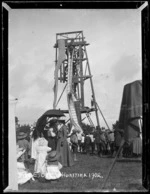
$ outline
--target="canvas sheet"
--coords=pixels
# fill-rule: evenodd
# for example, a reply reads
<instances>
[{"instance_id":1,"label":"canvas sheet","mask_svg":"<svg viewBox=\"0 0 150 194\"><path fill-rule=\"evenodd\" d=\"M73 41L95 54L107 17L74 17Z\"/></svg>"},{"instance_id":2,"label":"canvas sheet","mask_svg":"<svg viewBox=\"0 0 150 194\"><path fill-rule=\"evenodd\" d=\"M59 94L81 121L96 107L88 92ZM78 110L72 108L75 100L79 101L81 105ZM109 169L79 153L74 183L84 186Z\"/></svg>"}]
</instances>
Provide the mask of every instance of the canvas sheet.
<instances>
[{"instance_id":1,"label":"canvas sheet","mask_svg":"<svg viewBox=\"0 0 150 194\"><path fill-rule=\"evenodd\" d=\"M126 141L130 142L135 138L139 136L140 130L139 119L141 119L142 115L142 81L140 80L133 82L126 85L124 87L123 93L121 106L119 120L119 127L125 130L124 136Z\"/></svg>"},{"instance_id":2,"label":"canvas sheet","mask_svg":"<svg viewBox=\"0 0 150 194\"><path fill-rule=\"evenodd\" d=\"M124 86L123 94L121 106L119 119L119 123L121 123L123 128L127 124L129 120L135 118L140 118L138 117L142 116L142 82L143 81L139 80L128 84Z\"/></svg>"},{"instance_id":3,"label":"canvas sheet","mask_svg":"<svg viewBox=\"0 0 150 194\"><path fill-rule=\"evenodd\" d=\"M65 59L65 40L63 39L59 39L58 42L58 46L59 52L57 64L55 68L54 77L55 82L53 90L54 90L54 96L53 109L56 109L57 96L58 90L58 72L60 68L62 63Z\"/></svg>"}]
</instances>

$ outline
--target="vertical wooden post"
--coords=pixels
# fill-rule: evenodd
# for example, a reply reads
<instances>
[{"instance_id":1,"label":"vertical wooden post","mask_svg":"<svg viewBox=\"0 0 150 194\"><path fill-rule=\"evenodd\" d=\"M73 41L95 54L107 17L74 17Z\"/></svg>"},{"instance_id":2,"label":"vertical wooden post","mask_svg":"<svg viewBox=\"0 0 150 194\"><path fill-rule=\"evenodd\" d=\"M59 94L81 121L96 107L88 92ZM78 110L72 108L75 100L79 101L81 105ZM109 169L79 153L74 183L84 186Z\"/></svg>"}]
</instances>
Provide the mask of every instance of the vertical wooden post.
<instances>
[{"instance_id":1,"label":"vertical wooden post","mask_svg":"<svg viewBox=\"0 0 150 194\"><path fill-rule=\"evenodd\" d=\"M81 96L81 104L83 109L84 105L84 87L83 74L82 60L82 56L81 51L82 53L82 48L80 44L79 46L79 57L80 71L80 82Z\"/></svg>"},{"instance_id":2,"label":"vertical wooden post","mask_svg":"<svg viewBox=\"0 0 150 194\"><path fill-rule=\"evenodd\" d=\"M96 102L94 88L92 79L91 72L89 64L89 62L87 54L85 45L84 44L85 55L86 53L87 65L90 77L91 88L94 102ZM95 111L97 122L97 126L101 127L100 126L99 117L98 116L98 112L97 108L96 103L94 103ZM83 37L83 33L82 31L82 35Z\"/></svg>"},{"instance_id":3,"label":"vertical wooden post","mask_svg":"<svg viewBox=\"0 0 150 194\"><path fill-rule=\"evenodd\" d=\"M8 184L9 184L7 188L6 187L7 192L9 190L13 191L18 190L18 179L17 168L16 145L16 134L15 117L15 108L17 101L15 98L11 97L9 99L9 123L8 140L9 141L8 144L8 161L9 165L8 166L9 169L7 170L9 171L8 178Z\"/></svg>"}]
</instances>

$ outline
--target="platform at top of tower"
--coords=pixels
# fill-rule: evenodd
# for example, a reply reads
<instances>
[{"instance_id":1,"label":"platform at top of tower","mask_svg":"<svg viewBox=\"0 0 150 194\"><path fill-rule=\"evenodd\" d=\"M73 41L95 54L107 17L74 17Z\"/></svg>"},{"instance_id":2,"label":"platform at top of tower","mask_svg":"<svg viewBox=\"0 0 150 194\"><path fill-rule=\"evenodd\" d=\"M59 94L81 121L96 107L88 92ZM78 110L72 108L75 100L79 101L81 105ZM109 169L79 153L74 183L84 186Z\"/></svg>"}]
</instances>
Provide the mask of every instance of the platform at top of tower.
<instances>
[{"instance_id":1,"label":"platform at top of tower","mask_svg":"<svg viewBox=\"0 0 150 194\"><path fill-rule=\"evenodd\" d=\"M74 31L70 32L66 32L60 33L56 33L57 37L59 35L61 35L74 34L79 33L83 33L83 31Z\"/></svg>"},{"instance_id":2,"label":"platform at top of tower","mask_svg":"<svg viewBox=\"0 0 150 194\"><path fill-rule=\"evenodd\" d=\"M84 46L85 45L86 46L90 44L85 42L87 41L76 41L70 42L67 40L73 40L71 39L64 39L65 41L65 46L73 45L74 46L80 46L78 45ZM58 44L57 42L54 46L54 48L58 48Z\"/></svg>"}]
</instances>

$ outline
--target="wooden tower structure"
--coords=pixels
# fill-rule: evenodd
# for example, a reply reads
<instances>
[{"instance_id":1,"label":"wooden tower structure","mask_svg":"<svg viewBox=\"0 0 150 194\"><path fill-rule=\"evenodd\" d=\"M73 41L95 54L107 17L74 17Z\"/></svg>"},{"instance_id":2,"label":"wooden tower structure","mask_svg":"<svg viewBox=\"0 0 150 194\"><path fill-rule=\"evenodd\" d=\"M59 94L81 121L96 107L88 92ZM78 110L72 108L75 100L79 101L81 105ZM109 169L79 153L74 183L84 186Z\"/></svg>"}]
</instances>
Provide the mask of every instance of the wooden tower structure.
<instances>
[{"instance_id":1,"label":"wooden tower structure","mask_svg":"<svg viewBox=\"0 0 150 194\"><path fill-rule=\"evenodd\" d=\"M74 95L76 98L76 103L75 101L76 106L76 110L78 117L79 124L81 122L82 118L82 113L86 113L86 115L89 120L90 124L94 125L93 124L92 121L89 116L89 113L95 111L95 113L97 124L100 128L99 118L98 115L98 111L96 103L95 95L92 77L89 62L88 56L86 48L89 44L85 41L85 38L83 34L83 31L72 31L74 32L70 32L58 33L56 35L56 43L54 46L55 50L56 48L55 64L55 68L58 64L59 58L59 51L60 53L59 46L59 40L64 40L65 53L65 57L62 62L58 70L58 82L64 83L64 89L61 94L54 108L56 108L56 107L60 100L66 87L68 78L68 51L71 47L74 49L74 53L72 57L73 67L72 74L72 88ZM91 95L93 102L93 106L89 108L85 106L85 99L84 90L85 92L84 84L87 79L90 79L91 91ZM64 114L69 112L67 110L63 110Z\"/></svg>"}]
</instances>

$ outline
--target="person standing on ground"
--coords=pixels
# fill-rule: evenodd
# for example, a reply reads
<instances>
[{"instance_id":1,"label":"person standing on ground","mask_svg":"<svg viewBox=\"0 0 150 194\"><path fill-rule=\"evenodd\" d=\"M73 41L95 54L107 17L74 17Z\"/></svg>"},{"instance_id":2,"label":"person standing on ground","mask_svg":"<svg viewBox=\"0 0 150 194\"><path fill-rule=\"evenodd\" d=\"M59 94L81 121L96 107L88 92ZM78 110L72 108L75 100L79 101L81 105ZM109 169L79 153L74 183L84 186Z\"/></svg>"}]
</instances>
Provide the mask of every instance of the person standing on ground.
<instances>
[{"instance_id":1,"label":"person standing on ground","mask_svg":"<svg viewBox=\"0 0 150 194\"><path fill-rule=\"evenodd\" d=\"M70 137L70 141L72 145L72 149L74 157L74 161L77 161L77 157L76 154L77 156L78 146L78 140L77 133L75 129L74 130L73 128L72 133Z\"/></svg>"},{"instance_id":2,"label":"person standing on ground","mask_svg":"<svg viewBox=\"0 0 150 194\"><path fill-rule=\"evenodd\" d=\"M56 149L57 153L60 153L60 157L59 161L64 167L71 166L74 164L73 157L73 156L69 147L67 139L68 134L68 130L63 120L58 120L57 123L57 131L58 129L57 138L57 147Z\"/></svg>"},{"instance_id":3,"label":"person standing on ground","mask_svg":"<svg viewBox=\"0 0 150 194\"><path fill-rule=\"evenodd\" d=\"M96 130L94 134L95 142L97 151L97 155L100 156L101 156L101 150L100 137L100 128L96 127Z\"/></svg>"},{"instance_id":4,"label":"person standing on ground","mask_svg":"<svg viewBox=\"0 0 150 194\"><path fill-rule=\"evenodd\" d=\"M81 151L82 153L85 152L85 142L84 139L85 141L85 136L83 132L82 134L81 145Z\"/></svg>"},{"instance_id":5,"label":"person standing on ground","mask_svg":"<svg viewBox=\"0 0 150 194\"><path fill-rule=\"evenodd\" d=\"M89 134L86 134L85 139L85 148L86 154L90 154L90 151L91 139L89 136Z\"/></svg>"},{"instance_id":6,"label":"person standing on ground","mask_svg":"<svg viewBox=\"0 0 150 194\"><path fill-rule=\"evenodd\" d=\"M76 151L81 152L81 143L82 137L82 133L75 133L77 134L78 142L78 150Z\"/></svg>"},{"instance_id":7,"label":"person standing on ground","mask_svg":"<svg viewBox=\"0 0 150 194\"><path fill-rule=\"evenodd\" d=\"M114 157L115 155L119 149L120 146L123 138L124 130L122 129L118 129L120 128L116 129L114 132L115 142L115 150L113 154ZM122 157L122 149L119 155L119 157Z\"/></svg>"},{"instance_id":8,"label":"person standing on ground","mask_svg":"<svg viewBox=\"0 0 150 194\"><path fill-rule=\"evenodd\" d=\"M108 140L110 147L110 153L112 157L114 150L114 132L110 131L109 133L108 131Z\"/></svg>"},{"instance_id":9,"label":"person standing on ground","mask_svg":"<svg viewBox=\"0 0 150 194\"><path fill-rule=\"evenodd\" d=\"M27 136L27 134L23 132L19 132L18 136L17 137L17 146L18 144L19 148L23 148L25 151L21 157L20 158L19 157L20 161L24 162L25 167L28 169L29 169L29 161L28 157L29 153L28 155L30 149L30 145L28 141L25 139Z\"/></svg>"},{"instance_id":10,"label":"person standing on ground","mask_svg":"<svg viewBox=\"0 0 150 194\"><path fill-rule=\"evenodd\" d=\"M57 143L56 130L56 120L52 120L48 123L47 128L47 135L48 139L47 137L48 143L48 148L49 146L52 150L56 150Z\"/></svg>"},{"instance_id":11,"label":"person standing on ground","mask_svg":"<svg viewBox=\"0 0 150 194\"><path fill-rule=\"evenodd\" d=\"M90 139L91 137L91 142L90 147L91 145L91 152L92 150L91 154L93 155L95 150L95 139L92 131L89 135Z\"/></svg>"},{"instance_id":12,"label":"person standing on ground","mask_svg":"<svg viewBox=\"0 0 150 194\"><path fill-rule=\"evenodd\" d=\"M36 148L36 153L37 151L36 157L34 169L34 176L39 178L40 177L44 176L46 171L46 162L45 164L46 157L48 152L52 150L50 149L52 148L48 147L48 142L44 137L40 137L42 138L39 138L37 147Z\"/></svg>"},{"instance_id":13,"label":"person standing on ground","mask_svg":"<svg viewBox=\"0 0 150 194\"><path fill-rule=\"evenodd\" d=\"M29 181L30 180L34 180L33 176L29 170L27 169L26 168L24 164L20 159L20 157L27 151L23 148L19 148L19 145L17 145L17 151L16 149L17 153L17 174L18 178L17 183L19 184L23 184Z\"/></svg>"},{"instance_id":14,"label":"person standing on ground","mask_svg":"<svg viewBox=\"0 0 150 194\"><path fill-rule=\"evenodd\" d=\"M31 136L32 134L31 139L31 158L34 162L35 161L37 153L36 150L37 144L38 146L38 141L40 137L40 133L38 132L36 128L35 128L32 133Z\"/></svg>"},{"instance_id":15,"label":"person standing on ground","mask_svg":"<svg viewBox=\"0 0 150 194\"><path fill-rule=\"evenodd\" d=\"M105 132L101 131L100 134L100 148L101 156L106 154L106 146L107 142L106 139Z\"/></svg>"}]
</instances>

